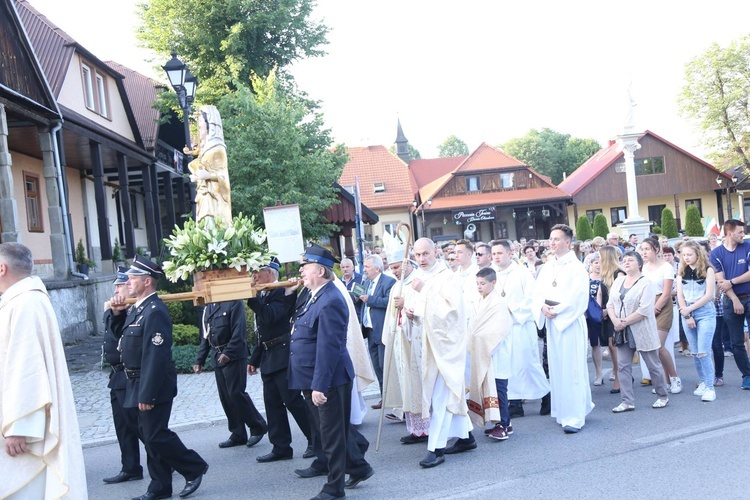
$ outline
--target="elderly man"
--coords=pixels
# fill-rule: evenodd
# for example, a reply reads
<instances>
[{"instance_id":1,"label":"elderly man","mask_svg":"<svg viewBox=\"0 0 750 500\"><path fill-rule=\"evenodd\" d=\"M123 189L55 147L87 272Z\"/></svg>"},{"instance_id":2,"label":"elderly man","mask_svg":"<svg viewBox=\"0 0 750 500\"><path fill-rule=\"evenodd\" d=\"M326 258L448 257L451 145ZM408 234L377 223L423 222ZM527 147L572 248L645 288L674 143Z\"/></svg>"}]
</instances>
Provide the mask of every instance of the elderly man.
<instances>
[{"instance_id":1,"label":"elderly man","mask_svg":"<svg viewBox=\"0 0 750 500\"><path fill-rule=\"evenodd\" d=\"M363 304L362 313L362 322L363 332L368 342L369 352L382 395L383 381L384 353L384 346L382 342L382 332L390 290L395 283L395 279L383 274L383 262L380 256L373 254L364 260L364 270L367 280L364 285L366 294L359 297ZM378 402L373 408L380 409L382 402Z\"/></svg>"},{"instance_id":2,"label":"elderly man","mask_svg":"<svg viewBox=\"0 0 750 500\"><path fill-rule=\"evenodd\" d=\"M476 264L479 269L490 267L492 262L491 251L491 247L486 243L478 243L475 247Z\"/></svg>"},{"instance_id":3,"label":"elderly man","mask_svg":"<svg viewBox=\"0 0 750 500\"><path fill-rule=\"evenodd\" d=\"M355 271L355 267L353 261L350 259L346 258L341 260L340 267L342 272L341 281L353 299L358 321L361 323L361 314L363 303L359 301L358 296L352 293L355 286L363 284L363 276Z\"/></svg>"},{"instance_id":4,"label":"elderly man","mask_svg":"<svg viewBox=\"0 0 750 500\"><path fill-rule=\"evenodd\" d=\"M372 476L373 472L358 446L348 438L354 370L346 345L349 310L344 298L331 281L336 279L332 269L337 260L329 251L312 243L307 249L301 263L301 273L304 285L311 291L306 305L296 312L291 333L290 360L288 372L290 389L302 391L321 441L320 448L316 452L323 454L328 470L328 479L322 490L314 499L341 498L345 496L345 474L348 469L350 476L349 483L353 485Z\"/></svg>"},{"instance_id":5,"label":"elderly man","mask_svg":"<svg viewBox=\"0 0 750 500\"><path fill-rule=\"evenodd\" d=\"M287 414L288 409L307 439L308 445L303 458L313 457L311 429L306 407L301 392L290 390L288 386L287 371L289 362L291 319L296 299L294 289L278 289L263 291L255 297L248 299L247 304L254 311L258 338L258 343L249 360L248 373L255 376L260 368L263 387L263 395L268 421L268 432L273 448L270 453L256 458L261 463L292 459L293 455L291 430ZM280 263L276 257L272 257L269 263L253 274L256 284L265 284L278 282Z\"/></svg>"},{"instance_id":6,"label":"elderly man","mask_svg":"<svg viewBox=\"0 0 750 500\"><path fill-rule=\"evenodd\" d=\"M607 236L607 245L610 245L616 247L620 250L621 254L621 257L625 252L625 248L619 244L619 238L617 234L615 233L608 233Z\"/></svg>"},{"instance_id":7,"label":"elderly man","mask_svg":"<svg viewBox=\"0 0 750 500\"><path fill-rule=\"evenodd\" d=\"M460 292L461 285L450 270L437 261L437 256L433 242L425 237L415 241L414 252L420 271L412 280L411 286L416 292L413 307L405 309L406 316L423 332L422 354L423 378L422 399L422 415L430 417L428 445L428 454L419 464L425 468L434 467L445 462L444 454L458 453L476 448L476 441L470 432L472 428L468 413L465 388L465 374L467 350L466 324L464 312L464 302ZM445 448L450 437L460 438L449 448Z\"/></svg>"},{"instance_id":8,"label":"elderly man","mask_svg":"<svg viewBox=\"0 0 750 500\"><path fill-rule=\"evenodd\" d=\"M551 229L550 246L553 256L539 271L533 305L539 329L546 325L547 333L549 370L551 390L551 414L562 427L565 433L577 433L583 428L586 416L593 408L589 383L587 357L588 345L587 328L584 315L588 305L589 281L588 274L582 264L571 250L573 231L568 225L558 224Z\"/></svg>"},{"instance_id":9,"label":"elderly man","mask_svg":"<svg viewBox=\"0 0 750 500\"><path fill-rule=\"evenodd\" d=\"M33 259L29 249L18 243L2 243L0 247L0 351L0 420L2 424L2 435L0 439L0 471L4 472L0 485L0 498L40 499L45 498L64 498L87 499L87 489L84 464L74 400L57 320L44 284L38 277L32 277Z\"/></svg>"}]
</instances>

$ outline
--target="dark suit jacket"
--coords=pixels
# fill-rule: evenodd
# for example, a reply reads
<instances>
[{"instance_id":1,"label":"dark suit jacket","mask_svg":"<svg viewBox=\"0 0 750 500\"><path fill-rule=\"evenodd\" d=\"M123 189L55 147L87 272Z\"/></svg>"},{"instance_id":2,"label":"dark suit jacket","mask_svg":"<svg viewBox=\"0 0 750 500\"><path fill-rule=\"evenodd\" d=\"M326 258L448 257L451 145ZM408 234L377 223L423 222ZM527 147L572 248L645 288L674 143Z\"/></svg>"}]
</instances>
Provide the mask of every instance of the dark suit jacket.
<instances>
[{"instance_id":1,"label":"dark suit jacket","mask_svg":"<svg viewBox=\"0 0 750 500\"><path fill-rule=\"evenodd\" d=\"M355 271L353 275L352 280L347 283L342 276L340 279L345 286L347 290L351 292L352 288L355 283L359 283L360 284L364 282L363 276ZM364 305L362 301L358 300L358 297L352 296L358 320L361 324L361 316L363 305Z\"/></svg>"},{"instance_id":2,"label":"dark suit jacket","mask_svg":"<svg viewBox=\"0 0 750 500\"><path fill-rule=\"evenodd\" d=\"M325 393L333 388L350 382L354 376L354 369L346 346L348 319L348 308L344 299L333 282L328 282L320 288L313 300L295 313L290 349L289 377L289 388L293 390L313 390Z\"/></svg>"},{"instance_id":3,"label":"dark suit jacket","mask_svg":"<svg viewBox=\"0 0 750 500\"><path fill-rule=\"evenodd\" d=\"M249 360L249 364L259 368L264 375L273 373L287 368L289 363L289 340L274 345L267 349L263 346L263 342L268 342L276 338L288 336L291 329L290 321L297 296L293 294L287 296L284 289L273 289L264 297L259 296L248 299L247 304L255 314L258 336L258 344L255 348Z\"/></svg>"},{"instance_id":4,"label":"dark suit jacket","mask_svg":"<svg viewBox=\"0 0 750 500\"><path fill-rule=\"evenodd\" d=\"M374 291L368 298L367 302L363 308L362 315L363 313L362 322L364 318L365 307L369 307L370 314L370 318L372 322L372 331L369 338L376 343L382 343L382 333L389 296L390 290L396 282L395 279L381 273ZM366 291L370 283L368 279L364 284Z\"/></svg>"},{"instance_id":5,"label":"dark suit jacket","mask_svg":"<svg viewBox=\"0 0 750 500\"><path fill-rule=\"evenodd\" d=\"M137 407L138 403L157 404L169 402L175 397L177 392L175 367L172 358L172 321L168 309L155 293L126 315L124 313L112 318L114 332L122 332L121 348L123 363L127 369L140 371L140 377L135 379L127 379L124 407Z\"/></svg>"},{"instance_id":6,"label":"dark suit jacket","mask_svg":"<svg viewBox=\"0 0 750 500\"><path fill-rule=\"evenodd\" d=\"M247 359L248 351L246 339L247 329L247 322L244 305L241 300L230 301L206 305L200 319L200 334L201 338L199 350L196 356L195 364L203 366L212 347L214 347L214 368L225 366L218 363L219 354L225 354L233 361ZM207 326L210 333L209 338L205 338L205 330Z\"/></svg>"}]
</instances>

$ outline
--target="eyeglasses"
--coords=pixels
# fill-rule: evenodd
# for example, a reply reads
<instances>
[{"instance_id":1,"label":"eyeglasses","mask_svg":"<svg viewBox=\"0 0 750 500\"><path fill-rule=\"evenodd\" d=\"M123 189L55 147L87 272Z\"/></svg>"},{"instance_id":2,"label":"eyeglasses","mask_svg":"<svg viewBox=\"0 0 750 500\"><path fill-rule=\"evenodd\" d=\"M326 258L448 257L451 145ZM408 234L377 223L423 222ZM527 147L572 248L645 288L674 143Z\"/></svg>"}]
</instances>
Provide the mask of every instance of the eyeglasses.
<instances>
[{"instance_id":1,"label":"eyeglasses","mask_svg":"<svg viewBox=\"0 0 750 500\"><path fill-rule=\"evenodd\" d=\"M482 257L486 255L488 255L483 253L477 252L476 251L476 256L478 257Z\"/></svg>"}]
</instances>

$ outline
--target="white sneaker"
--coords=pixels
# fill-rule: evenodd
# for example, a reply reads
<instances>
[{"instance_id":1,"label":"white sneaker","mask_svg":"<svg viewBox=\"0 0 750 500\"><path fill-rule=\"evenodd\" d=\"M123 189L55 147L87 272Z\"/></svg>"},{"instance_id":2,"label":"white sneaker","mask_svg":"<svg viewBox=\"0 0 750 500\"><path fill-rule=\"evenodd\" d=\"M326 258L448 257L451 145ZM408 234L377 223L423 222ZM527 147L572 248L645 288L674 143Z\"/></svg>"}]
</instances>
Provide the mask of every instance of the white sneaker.
<instances>
[{"instance_id":1,"label":"white sneaker","mask_svg":"<svg viewBox=\"0 0 750 500\"><path fill-rule=\"evenodd\" d=\"M670 377L671 384L669 388L669 392L673 394L677 394L681 392L682 390L682 386L680 377Z\"/></svg>"},{"instance_id":2,"label":"white sneaker","mask_svg":"<svg viewBox=\"0 0 750 500\"><path fill-rule=\"evenodd\" d=\"M703 396L705 392L707 389L705 382L701 382L698 387L694 390L693 394L696 396Z\"/></svg>"},{"instance_id":3,"label":"white sneaker","mask_svg":"<svg viewBox=\"0 0 750 500\"><path fill-rule=\"evenodd\" d=\"M714 389L712 388L706 388L703 394L702 395L701 400L705 402L711 402L715 400L716 398L716 394Z\"/></svg>"}]
</instances>

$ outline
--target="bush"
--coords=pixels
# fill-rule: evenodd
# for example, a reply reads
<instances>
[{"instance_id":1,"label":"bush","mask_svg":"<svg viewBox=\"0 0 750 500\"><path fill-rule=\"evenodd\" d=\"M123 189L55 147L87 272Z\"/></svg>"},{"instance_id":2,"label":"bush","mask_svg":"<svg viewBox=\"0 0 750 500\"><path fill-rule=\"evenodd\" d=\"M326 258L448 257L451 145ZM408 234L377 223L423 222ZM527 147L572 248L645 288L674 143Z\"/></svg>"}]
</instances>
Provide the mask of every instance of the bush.
<instances>
[{"instance_id":1,"label":"bush","mask_svg":"<svg viewBox=\"0 0 750 500\"><path fill-rule=\"evenodd\" d=\"M576 226L576 239L579 241L583 241L593 239L594 236L592 228L588 218L586 215L581 215L578 219Z\"/></svg>"},{"instance_id":2,"label":"bush","mask_svg":"<svg viewBox=\"0 0 750 500\"><path fill-rule=\"evenodd\" d=\"M191 345L197 347L200 343L200 338L199 329L197 326L185 324L173 324L173 346L187 346Z\"/></svg>"},{"instance_id":3,"label":"bush","mask_svg":"<svg viewBox=\"0 0 750 500\"><path fill-rule=\"evenodd\" d=\"M198 352L199 346L195 345L174 345L172 348L172 353L177 373L193 373L193 366ZM210 353L204 366L204 371L214 371Z\"/></svg>"},{"instance_id":4,"label":"bush","mask_svg":"<svg viewBox=\"0 0 750 500\"><path fill-rule=\"evenodd\" d=\"M603 238L606 240L609 229L606 218L602 213L597 213L594 219L593 230L594 236L598 236Z\"/></svg>"},{"instance_id":5,"label":"bush","mask_svg":"<svg viewBox=\"0 0 750 500\"><path fill-rule=\"evenodd\" d=\"M703 225L701 221L700 213L698 209L695 205L689 205L686 212L686 217L685 234L688 236L704 236L704 230Z\"/></svg>"},{"instance_id":6,"label":"bush","mask_svg":"<svg viewBox=\"0 0 750 500\"><path fill-rule=\"evenodd\" d=\"M654 234L662 234L662 228L659 226L655 224L654 224L651 229L651 232Z\"/></svg>"},{"instance_id":7,"label":"bush","mask_svg":"<svg viewBox=\"0 0 750 500\"><path fill-rule=\"evenodd\" d=\"M255 323L254 312L248 307L245 301L245 308L247 324L246 329L246 339L249 351L251 354L258 341L257 332L255 328Z\"/></svg>"},{"instance_id":8,"label":"bush","mask_svg":"<svg viewBox=\"0 0 750 500\"><path fill-rule=\"evenodd\" d=\"M661 221L661 229L662 233L668 238L675 238L679 236L674 216L670 209L665 208L662 210ZM703 235L702 226L701 228L701 236Z\"/></svg>"}]
</instances>

